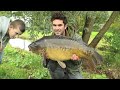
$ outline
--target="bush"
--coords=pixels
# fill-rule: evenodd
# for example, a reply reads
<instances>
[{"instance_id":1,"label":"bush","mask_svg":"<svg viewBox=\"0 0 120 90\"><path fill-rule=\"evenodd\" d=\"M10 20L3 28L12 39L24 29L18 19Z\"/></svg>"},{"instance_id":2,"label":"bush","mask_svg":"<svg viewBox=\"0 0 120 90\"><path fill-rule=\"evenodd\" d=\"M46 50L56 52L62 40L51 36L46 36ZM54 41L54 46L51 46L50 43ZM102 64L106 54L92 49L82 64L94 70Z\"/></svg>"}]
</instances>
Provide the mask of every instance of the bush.
<instances>
[{"instance_id":1,"label":"bush","mask_svg":"<svg viewBox=\"0 0 120 90\"><path fill-rule=\"evenodd\" d=\"M107 49L107 51L110 53L106 54L106 60L111 63L112 66L119 67L120 65L120 53L119 55L120 51L120 39L119 41L120 37L120 29L116 28L118 29L114 28L115 29L111 28L111 31L110 29L111 33L113 34L106 37L105 38L105 39L107 42L109 46Z\"/></svg>"}]
</instances>

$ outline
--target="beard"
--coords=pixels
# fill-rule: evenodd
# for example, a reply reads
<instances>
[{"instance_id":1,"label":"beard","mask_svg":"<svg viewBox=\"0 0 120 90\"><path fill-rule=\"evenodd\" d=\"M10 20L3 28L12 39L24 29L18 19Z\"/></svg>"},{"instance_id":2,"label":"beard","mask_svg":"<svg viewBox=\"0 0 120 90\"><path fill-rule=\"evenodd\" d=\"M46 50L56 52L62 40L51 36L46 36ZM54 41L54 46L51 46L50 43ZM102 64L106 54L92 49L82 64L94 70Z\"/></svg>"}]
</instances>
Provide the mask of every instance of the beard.
<instances>
[{"instance_id":1,"label":"beard","mask_svg":"<svg viewBox=\"0 0 120 90\"><path fill-rule=\"evenodd\" d=\"M65 32L63 31L55 31L54 34L57 35L64 35Z\"/></svg>"},{"instance_id":2,"label":"beard","mask_svg":"<svg viewBox=\"0 0 120 90\"><path fill-rule=\"evenodd\" d=\"M55 35L61 35L61 32L55 32Z\"/></svg>"}]
</instances>

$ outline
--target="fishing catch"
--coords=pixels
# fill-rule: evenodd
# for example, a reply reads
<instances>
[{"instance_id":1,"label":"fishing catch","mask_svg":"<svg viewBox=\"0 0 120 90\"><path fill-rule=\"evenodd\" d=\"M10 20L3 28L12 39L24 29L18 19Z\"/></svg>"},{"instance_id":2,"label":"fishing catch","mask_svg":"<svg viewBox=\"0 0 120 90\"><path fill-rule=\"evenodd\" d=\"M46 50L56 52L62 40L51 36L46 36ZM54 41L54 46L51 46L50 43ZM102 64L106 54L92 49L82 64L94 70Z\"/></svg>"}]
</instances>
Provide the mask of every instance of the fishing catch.
<instances>
[{"instance_id":1,"label":"fishing catch","mask_svg":"<svg viewBox=\"0 0 120 90\"><path fill-rule=\"evenodd\" d=\"M45 36L42 38L38 40L33 42L28 46L29 50L33 52L34 53L41 55L44 55L48 58L46 59L50 59L58 62L61 67L64 68L66 67L65 63L62 61L70 60L72 55L75 54L82 59L83 59L83 63L84 61L87 65L88 64L90 70L91 70L95 71L96 69L96 65L97 65L101 64L102 60L101 54L100 56L96 51L94 51L96 50L92 48L87 46L88 45L81 40L78 40L80 41L70 38L70 37L54 35L55 36Z\"/></svg>"}]
</instances>

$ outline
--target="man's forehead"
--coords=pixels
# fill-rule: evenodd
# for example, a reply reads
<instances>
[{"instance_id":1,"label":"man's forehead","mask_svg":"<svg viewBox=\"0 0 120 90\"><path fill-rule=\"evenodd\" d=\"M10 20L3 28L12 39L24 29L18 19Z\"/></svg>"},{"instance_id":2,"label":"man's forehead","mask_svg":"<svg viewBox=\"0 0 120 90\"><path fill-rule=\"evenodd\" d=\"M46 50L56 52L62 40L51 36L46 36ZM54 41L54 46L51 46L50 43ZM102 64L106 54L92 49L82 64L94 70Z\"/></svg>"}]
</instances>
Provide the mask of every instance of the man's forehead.
<instances>
[{"instance_id":1,"label":"man's forehead","mask_svg":"<svg viewBox=\"0 0 120 90\"><path fill-rule=\"evenodd\" d=\"M63 20L58 19L56 19L52 21L54 22L52 23L63 23Z\"/></svg>"}]
</instances>

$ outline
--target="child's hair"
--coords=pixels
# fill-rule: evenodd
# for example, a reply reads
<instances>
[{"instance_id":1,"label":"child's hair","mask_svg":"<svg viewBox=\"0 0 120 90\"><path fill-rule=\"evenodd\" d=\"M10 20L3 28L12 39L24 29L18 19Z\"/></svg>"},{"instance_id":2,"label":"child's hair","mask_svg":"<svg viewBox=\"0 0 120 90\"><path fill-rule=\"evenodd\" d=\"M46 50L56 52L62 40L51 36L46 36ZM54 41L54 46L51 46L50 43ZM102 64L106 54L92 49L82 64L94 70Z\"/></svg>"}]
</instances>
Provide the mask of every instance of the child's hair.
<instances>
[{"instance_id":1,"label":"child's hair","mask_svg":"<svg viewBox=\"0 0 120 90\"><path fill-rule=\"evenodd\" d=\"M67 23L67 19L65 15L63 15L63 13L59 11L55 11L57 12L53 12L51 19L51 21L55 21L53 20L58 19L63 20L64 25L68 24Z\"/></svg>"},{"instance_id":2,"label":"child's hair","mask_svg":"<svg viewBox=\"0 0 120 90\"><path fill-rule=\"evenodd\" d=\"M17 28L19 26L20 31L23 33L25 30L25 23L21 20L18 19L13 21L9 24L13 26L13 28Z\"/></svg>"}]
</instances>

